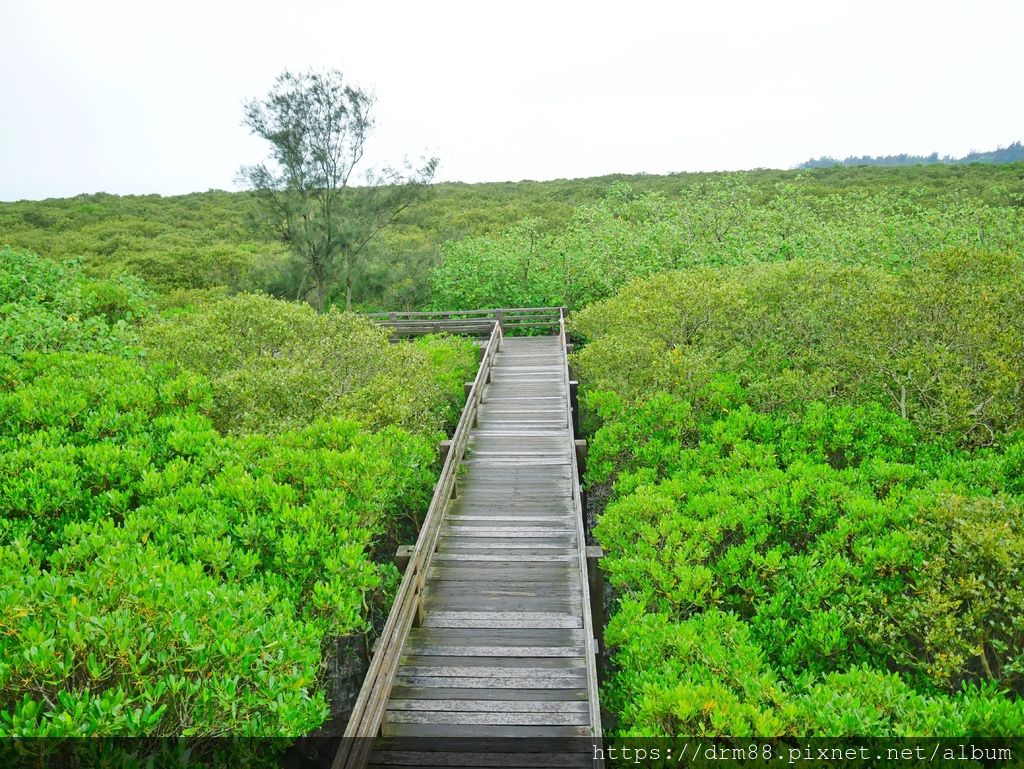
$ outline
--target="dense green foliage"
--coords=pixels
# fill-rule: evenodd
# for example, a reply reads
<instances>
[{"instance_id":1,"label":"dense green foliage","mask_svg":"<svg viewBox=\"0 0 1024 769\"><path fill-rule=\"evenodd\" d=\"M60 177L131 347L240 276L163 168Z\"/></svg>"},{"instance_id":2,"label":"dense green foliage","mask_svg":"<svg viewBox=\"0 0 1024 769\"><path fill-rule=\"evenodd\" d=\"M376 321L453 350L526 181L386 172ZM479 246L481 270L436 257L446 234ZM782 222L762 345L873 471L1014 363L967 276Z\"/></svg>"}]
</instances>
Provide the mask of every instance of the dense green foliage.
<instances>
[{"instance_id":1,"label":"dense green foliage","mask_svg":"<svg viewBox=\"0 0 1024 769\"><path fill-rule=\"evenodd\" d=\"M641 280L575 316L572 327L589 342L575 357L576 371L589 388L587 407L596 431L588 459L588 483L611 493L594 533L607 552L604 565L617 592L617 608L606 632L616 667L604 692L624 734L861 735L1018 734L1024 726L1024 575L1017 555L1024 546L1024 329L1021 324L1024 283L1018 257L956 250L919 260L913 268L897 271L816 261L694 269Z\"/></svg>"},{"instance_id":2,"label":"dense green foliage","mask_svg":"<svg viewBox=\"0 0 1024 769\"><path fill-rule=\"evenodd\" d=\"M857 168L437 186L433 197L383 233L355 275L355 300L368 308L570 305L579 349L572 364L584 387L584 420L594 432L587 481L606 506L595 529L616 594L607 636L614 662L603 695L623 734L1017 734L1024 730L1024 405L1024 165L936 165L911 168ZM0 272L0 734L300 734L323 723L330 698L324 672L334 637L365 633L397 576L376 552L425 508L433 477L433 439L454 417L477 357L471 345L440 337L393 345L365 320L279 300L305 294L301 270L258 229L249 195L212 192L175 198L94 196L0 206Z\"/></svg>"},{"instance_id":3,"label":"dense green foliage","mask_svg":"<svg viewBox=\"0 0 1024 769\"><path fill-rule=\"evenodd\" d=\"M718 373L728 372L741 381L753 406L763 410L795 408L810 400L881 404L910 420L930 436L947 435L964 444L990 444L999 433L1024 428L1021 373L1024 369L1024 264L1018 256L957 250L922 257L915 267L893 273L874 266L848 266L822 261L792 262L665 273L637 283L608 301L591 305L572 319L575 332L592 341L577 358L580 376L592 388L613 390L633 400L655 391L671 392L692 401Z\"/></svg>"},{"instance_id":4,"label":"dense green foliage","mask_svg":"<svg viewBox=\"0 0 1024 769\"><path fill-rule=\"evenodd\" d=\"M1024 571L1015 555L1024 544L1024 438L1000 451L970 456L947 454L923 442L907 421L878 408L812 404L790 417L759 414L742 403L742 391L719 388L716 406L695 412L690 403L662 394L629 409L615 396L591 396L605 423L591 447L592 484L615 478L617 498L606 510L595 533L609 554L604 567L621 592L619 609L608 629L607 641L618 647L610 701L632 734L943 734L1016 733L1024 723L1024 700L1009 702L998 691L1024 692ZM848 702L821 720L817 707L848 690ZM885 691L894 687L906 706L889 703Z\"/></svg>"},{"instance_id":5,"label":"dense green foliage","mask_svg":"<svg viewBox=\"0 0 1024 769\"><path fill-rule=\"evenodd\" d=\"M892 269L911 267L934 251L958 247L1003 252L1024 242L1024 208L991 205L951 195L940 201L925 201L918 191L898 190L818 195L804 182L776 184L767 199L743 177L736 175L683 190L671 199L656 193L639 194L627 185L615 185L600 203L578 207L565 229L545 235L535 221L526 221L500 235L470 238L444 245L441 264L431 274L433 305L437 309L512 306L567 306L574 309L606 297L631 279L674 269L765 262L819 260Z\"/></svg>"},{"instance_id":6,"label":"dense green foliage","mask_svg":"<svg viewBox=\"0 0 1024 769\"><path fill-rule=\"evenodd\" d=\"M73 261L58 263L30 254L0 247L0 349L8 355L19 356L31 351L123 351L136 340L129 321L146 315L149 309L150 294L138 280L123 276L115 280L88 280L83 277L79 265Z\"/></svg>"},{"instance_id":7,"label":"dense green foliage","mask_svg":"<svg viewBox=\"0 0 1024 769\"><path fill-rule=\"evenodd\" d=\"M475 352L468 342L442 339L395 345L363 319L330 314L318 318L309 308L247 294L168 316L151 315L150 295L136 279L86 279L75 266L8 250L3 255L0 376L0 734L299 735L322 724L328 709L325 666L333 638L365 633L396 581L394 566L376 560L376 547L416 521L426 507L434 480L434 440L455 412L457 387L475 368Z\"/></svg>"},{"instance_id":8,"label":"dense green foliage","mask_svg":"<svg viewBox=\"0 0 1024 769\"><path fill-rule=\"evenodd\" d=\"M440 431L459 414L466 372L473 370L476 352L472 344L432 336L399 345L389 345L386 332L363 317L335 312L318 315L310 307L256 295L242 295L204 305L192 313L176 314L147 325L143 333L152 359L170 362L208 377L213 384L214 422L223 431L272 431L303 424L313 417L350 416L373 428L393 424L428 434Z\"/></svg>"},{"instance_id":9,"label":"dense green foliage","mask_svg":"<svg viewBox=\"0 0 1024 769\"><path fill-rule=\"evenodd\" d=\"M272 295L292 299L310 289L302 268L258 223L257 209L251 193L208 192L174 197L146 196L83 195L74 198L0 203L0 242L56 259L79 258L90 277L136 274L162 295L163 304L190 304L225 286L228 292L262 290ZM722 180L723 174L675 174L663 176L636 175L542 182L434 185L432 197L406 212L376 238L355 271L353 292L356 303L366 308L413 309L431 304L428 273L438 263L444 242L482 236L498 236L524 220L533 220L539 233L556 234L566 227L577 207L600 203L612 183L626 182L638 193L657 193L671 204L679 195ZM913 194L915 203L930 209L954 196L965 203L1003 208L1024 206L1024 164L1001 165L835 168L806 171L758 171L742 174L743 182L754 190L752 202L758 206L774 198L779 184L795 184L812 201L835 194L873 196L885 191L898 197ZM329 303L344 302L344 296L328 296Z\"/></svg>"}]
</instances>

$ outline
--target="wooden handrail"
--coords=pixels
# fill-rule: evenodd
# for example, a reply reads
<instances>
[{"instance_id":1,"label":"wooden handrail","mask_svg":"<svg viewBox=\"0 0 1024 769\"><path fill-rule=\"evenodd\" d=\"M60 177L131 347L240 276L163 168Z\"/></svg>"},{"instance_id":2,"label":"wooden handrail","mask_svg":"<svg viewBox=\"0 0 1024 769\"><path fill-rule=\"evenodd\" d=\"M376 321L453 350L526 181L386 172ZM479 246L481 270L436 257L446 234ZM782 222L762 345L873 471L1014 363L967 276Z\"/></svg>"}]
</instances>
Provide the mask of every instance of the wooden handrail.
<instances>
[{"instance_id":1,"label":"wooden handrail","mask_svg":"<svg viewBox=\"0 0 1024 769\"><path fill-rule=\"evenodd\" d=\"M530 307L526 308L493 308L466 310L427 311L392 311L365 313L364 317L377 318L453 318L457 316L472 316L493 318L499 313L521 313L548 314L558 316L563 308L557 307Z\"/></svg>"},{"instance_id":2,"label":"wooden handrail","mask_svg":"<svg viewBox=\"0 0 1024 769\"><path fill-rule=\"evenodd\" d=\"M593 736L599 747L602 736L602 729L599 699L596 657L597 653L597 645L590 608L590 595L584 522L584 513L580 489L579 470L576 450L570 450L571 462L572 493L579 557L582 598L586 672L591 725L594 731ZM563 308L559 314L559 336L563 354L563 375L566 392L566 414L567 424L571 430L574 423L572 409L571 382L568 365L568 354L565 312ZM595 759L594 766L600 769L603 765L603 759ZM594 756L601 755L596 751Z\"/></svg>"},{"instance_id":3,"label":"wooden handrail","mask_svg":"<svg viewBox=\"0 0 1024 769\"><path fill-rule=\"evenodd\" d=\"M368 761L372 738L378 736L404 644L410 630L421 611L425 581L436 546L444 515L454 490L458 470L464 455L485 385L489 380L494 357L500 347L503 336L501 324L495 320L475 378L458 422L413 553L405 570L399 589L380 636L377 647L357 699L331 769L363 769Z\"/></svg>"},{"instance_id":4,"label":"wooden handrail","mask_svg":"<svg viewBox=\"0 0 1024 769\"><path fill-rule=\"evenodd\" d=\"M392 329L396 335L417 335L447 331L451 333L470 333L490 330L490 324L496 321L505 329L557 329L564 307L537 307L533 308L503 308L445 311L374 312L362 314L380 325Z\"/></svg>"}]
</instances>

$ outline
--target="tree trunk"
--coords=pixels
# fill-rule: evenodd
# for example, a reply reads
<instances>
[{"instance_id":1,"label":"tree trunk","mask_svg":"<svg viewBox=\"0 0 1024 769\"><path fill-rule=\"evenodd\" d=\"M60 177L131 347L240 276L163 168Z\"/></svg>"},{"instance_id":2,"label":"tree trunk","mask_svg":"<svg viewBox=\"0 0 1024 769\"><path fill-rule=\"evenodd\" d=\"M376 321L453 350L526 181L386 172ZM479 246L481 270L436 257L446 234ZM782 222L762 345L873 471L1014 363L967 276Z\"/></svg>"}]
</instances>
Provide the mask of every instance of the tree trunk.
<instances>
[{"instance_id":1,"label":"tree trunk","mask_svg":"<svg viewBox=\"0 0 1024 769\"><path fill-rule=\"evenodd\" d=\"M351 256L346 256L346 311L351 311L352 307L352 263Z\"/></svg>"},{"instance_id":2,"label":"tree trunk","mask_svg":"<svg viewBox=\"0 0 1024 769\"><path fill-rule=\"evenodd\" d=\"M320 314L324 313L325 295L326 290L323 266L317 265L314 268L314 277L316 288L316 302L315 306L318 313Z\"/></svg>"}]
</instances>

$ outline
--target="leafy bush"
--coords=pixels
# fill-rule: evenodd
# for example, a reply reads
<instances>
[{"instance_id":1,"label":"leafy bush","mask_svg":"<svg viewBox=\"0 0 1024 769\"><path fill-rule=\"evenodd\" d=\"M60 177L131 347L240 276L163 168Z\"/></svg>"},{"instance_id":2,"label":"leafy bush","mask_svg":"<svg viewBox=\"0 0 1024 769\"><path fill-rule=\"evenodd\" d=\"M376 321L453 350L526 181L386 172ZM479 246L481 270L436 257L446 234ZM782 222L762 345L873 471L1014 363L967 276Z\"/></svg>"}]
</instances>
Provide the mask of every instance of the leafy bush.
<instances>
[{"instance_id":1,"label":"leafy bush","mask_svg":"<svg viewBox=\"0 0 1024 769\"><path fill-rule=\"evenodd\" d=\"M0 543L27 536L48 552L56 546L54 538L69 522L107 518L119 520L140 502L139 488L145 475L174 457L169 443L174 424L169 418L209 403L209 385L194 376L169 377L166 369L142 368L136 361L93 353L30 353L20 363L0 358L0 472L5 480L0 485Z\"/></svg>"},{"instance_id":2,"label":"leafy bush","mask_svg":"<svg viewBox=\"0 0 1024 769\"><path fill-rule=\"evenodd\" d=\"M146 312L150 295L135 280L97 281L84 278L73 263L57 264L26 254L13 254L1 284L5 338L15 341L0 359L0 735L37 736L103 735L296 736L321 725L327 714L328 667L339 637L362 638L397 584L396 569L375 559L377 549L425 511L435 477L433 436L457 408L476 354L471 344L439 338L392 346L381 331L353 315L319 318L302 308L262 297L237 297L153 321L153 338L182 336L161 350L139 348L134 321ZM405 421L418 435L393 425Z\"/></svg>"},{"instance_id":3,"label":"leafy bush","mask_svg":"<svg viewBox=\"0 0 1024 769\"><path fill-rule=\"evenodd\" d=\"M425 511L434 479L434 444L393 427L370 433L354 422L317 420L304 429L274 435L222 436L203 413L210 405L210 384L193 373L170 376L166 369L93 353L54 353L6 362L0 399L0 545L12 560L5 610L0 609L0 659L0 711L14 734L122 733L299 734L319 724L324 715L321 655L329 638L367 632L371 613L395 586L394 566L373 561L377 542L394 538L402 521ZM88 673L87 665L114 668L101 676ZM39 691L45 679L54 696Z\"/></svg>"},{"instance_id":4,"label":"leafy bush","mask_svg":"<svg viewBox=\"0 0 1024 769\"><path fill-rule=\"evenodd\" d=\"M589 450L588 482L613 484L615 494L594 531L607 553L604 565L621 603L607 630L618 668L609 685L609 701L621 714L625 734L1014 734L1024 727L1024 699L1008 699L1004 693L1024 694L1024 572L1015 556L1024 546L1024 500L1015 495L1022 438L1009 439L1002 449L966 454L924 442L911 423L875 405L845 406L812 403L787 415L757 413L729 388L710 388L705 397L728 391L737 402L716 410L662 394L636 404L606 392L587 396L602 421Z\"/></svg>"},{"instance_id":5,"label":"leafy bush","mask_svg":"<svg viewBox=\"0 0 1024 769\"><path fill-rule=\"evenodd\" d=\"M890 272L913 266L936 251L959 248L1003 253L1020 248L1024 238L1024 216L1018 207L985 205L951 191L938 205L926 205L919 190L891 188L823 195L812 190L811 177L795 176L766 190L753 187L751 174L735 174L711 180L697 178L670 198L653 192L641 193L627 184L614 184L601 201L578 207L563 230L546 234L537 220L526 219L500 235L488 234L443 244L440 264L431 272L432 306L437 309L507 306L566 306L576 309L609 296L631 280L670 270L756 263L813 260L872 267Z\"/></svg>"},{"instance_id":6,"label":"leafy bush","mask_svg":"<svg viewBox=\"0 0 1024 769\"><path fill-rule=\"evenodd\" d=\"M607 628L609 643L617 644L616 659L622 666L603 691L602 705L620 713L620 736L635 737L688 735L864 737L1016 735L1024 721L1024 701L1008 699L993 685L969 686L951 696L919 693L907 685L898 674L861 667L827 675L808 684L787 682L775 672L744 622L734 614L711 609L680 622L663 613L647 613L626 600Z\"/></svg>"},{"instance_id":7,"label":"leafy bush","mask_svg":"<svg viewBox=\"0 0 1024 769\"><path fill-rule=\"evenodd\" d=\"M743 386L752 405L764 411L799 409L812 400L882 404L916 424L932 437L945 436L967 445L990 445L1000 434L1024 427L1021 373L1024 369L1024 328L1014 320L1024 316L1024 263L1014 255L949 250L929 257L918 266L895 275L870 267L850 267L824 262L799 262L671 272L636 282L611 299L592 305L572 318L572 330L590 342L574 359L581 379L594 389L608 389L634 401L660 389L697 403L706 389L727 374Z\"/></svg>"},{"instance_id":8,"label":"leafy bush","mask_svg":"<svg viewBox=\"0 0 1024 769\"><path fill-rule=\"evenodd\" d=\"M298 620L288 602L263 585L226 584L205 573L201 563L183 564L162 556L153 547L113 536L99 549L60 554L46 570L18 543L0 548L0 733L24 737L118 735L300 735L320 724L326 714L326 702L316 687L320 654L319 635L311 624Z\"/></svg>"},{"instance_id":9,"label":"leafy bush","mask_svg":"<svg viewBox=\"0 0 1024 769\"><path fill-rule=\"evenodd\" d=\"M0 349L7 355L19 356L31 351L90 351L123 353L137 343L128 322L148 314L151 296L141 282L127 277L108 281L86 281L75 262L58 263L27 253L0 247Z\"/></svg>"},{"instance_id":10,"label":"leafy bush","mask_svg":"<svg viewBox=\"0 0 1024 769\"><path fill-rule=\"evenodd\" d=\"M453 339L429 339L413 343L389 344L386 332L362 317L333 311L319 316L308 306L283 302L261 295L242 295L198 307L194 312L156 319L143 330L147 349L152 360L168 362L210 378L214 386L214 421L220 430L238 432L273 432L306 424L313 419L337 415L356 419L372 429L393 423L424 434L440 432L461 407L461 382L471 379L476 366L476 351L471 342Z\"/></svg>"}]
</instances>

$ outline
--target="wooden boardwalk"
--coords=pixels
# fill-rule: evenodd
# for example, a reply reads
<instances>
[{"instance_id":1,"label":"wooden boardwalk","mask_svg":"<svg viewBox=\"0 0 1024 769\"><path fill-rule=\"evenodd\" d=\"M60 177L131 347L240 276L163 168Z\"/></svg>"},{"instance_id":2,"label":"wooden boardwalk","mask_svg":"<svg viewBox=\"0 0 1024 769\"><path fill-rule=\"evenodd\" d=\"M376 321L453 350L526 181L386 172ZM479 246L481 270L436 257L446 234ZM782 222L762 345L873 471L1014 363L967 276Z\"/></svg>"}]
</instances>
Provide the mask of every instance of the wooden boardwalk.
<instances>
[{"instance_id":1,"label":"wooden boardwalk","mask_svg":"<svg viewBox=\"0 0 1024 769\"><path fill-rule=\"evenodd\" d=\"M354 715L368 722L350 726L346 736L377 736L377 748L343 748L334 767L351 767L384 763L372 757L384 750L394 764L395 750L387 750L388 738L601 738L594 641L563 320L559 336L503 338L497 325L470 396L463 444L453 435L451 464L454 480L450 493L443 490L435 527L425 525L407 576L422 569L414 583L420 586L414 616L385 629L382 643L392 647L390 657L379 647L370 674L385 681L375 687L368 683L360 699L378 700L379 719L366 715L375 709L369 705Z\"/></svg>"}]
</instances>

